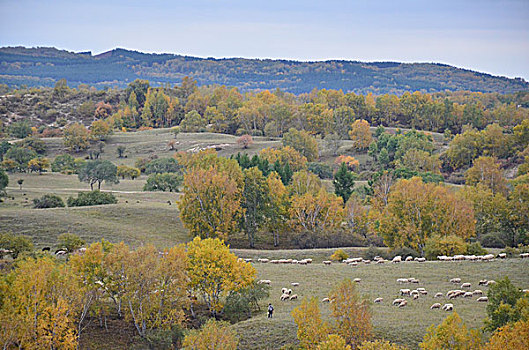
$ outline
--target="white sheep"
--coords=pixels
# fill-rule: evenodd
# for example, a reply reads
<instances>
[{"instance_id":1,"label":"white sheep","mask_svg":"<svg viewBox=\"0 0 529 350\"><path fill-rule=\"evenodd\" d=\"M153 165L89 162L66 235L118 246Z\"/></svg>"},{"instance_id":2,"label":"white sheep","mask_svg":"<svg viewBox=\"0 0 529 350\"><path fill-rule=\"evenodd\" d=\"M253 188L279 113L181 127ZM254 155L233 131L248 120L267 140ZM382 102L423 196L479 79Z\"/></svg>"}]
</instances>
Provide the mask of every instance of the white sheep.
<instances>
[{"instance_id":1,"label":"white sheep","mask_svg":"<svg viewBox=\"0 0 529 350\"><path fill-rule=\"evenodd\" d=\"M506 253L499 253L498 256L498 258L503 259L504 259L508 256L507 255Z\"/></svg>"},{"instance_id":2,"label":"white sheep","mask_svg":"<svg viewBox=\"0 0 529 350\"><path fill-rule=\"evenodd\" d=\"M406 295L410 295L411 291L410 289L400 289L400 295L402 296Z\"/></svg>"},{"instance_id":3,"label":"white sheep","mask_svg":"<svg viewBox=\"0 0 529 350\"><path fill-rule=\"evenodd\" d=\"M323 303L329 303L330 301L331 300L327 297L324 298L320 301Z\"/></svg>"},{"instance_id":4,"label":"white sheep","mask_svg":"<svg viewBox=\"0 0 529 350\"><path fill-rule=\"evenodd\" d=\"M439 309L441 308L441 304L439 303L435 303L429 308L432 309Z\"/></svg>"},{"instance_id":5,"label":"white sheep","mask_svg":"<svg viewBox=\"0 0 529 350\"><path fill-rule=\"evenodd\" d=\"M265 284L270 285L271 283L271 281L269 280L260 280L256 283L259 284Z\"/></svg>"},{"instance_id":6,"label":"white sheep","mask_svg":"<svg viewBox=\"0 0 529 350\"><path fill-rule=\"evenodd\" d=\"M413 300L415 300L419 298L419 294L413 294Z\"/></svg>"},{"instance_id":7,"label":"white sheep","mask_svg":"<svg viewBox=\"0 0 529 350\"><path fill-rule=\"evenodd\" d=\"M411 256L407 256L405 260L407 262L409 262L413 260L413 257Z\"/></svg>"},{"instance_id":8,"label":"white sheep","mask_svg":"<svg viewBox=\"0 0 529 350\"><path fill-rule=\"evenodd\" d=\"M475 290L471 293L473 293L473 295L483 295L483 291L481 290Z\"/></svg>"},{"instance_id":9,"label":"white sheep","mask_svg":"<svg viewBox=\"0 0 529 350\"><path fill-rule=\"evenodd\" d=\"M414 259L415 261L420 262L425 262L426 260L426 258L422 257L418 257Z\"/></svg>"},{"instance_id":10,"label":"white sheep","mask_svg":"<svg viewBox=\"0 0 529 350\"><path fill-rule=\"evenodd\" d=\"M290 295L286 294L282 294L280 298L281 301L284 301L289 299L290 297Z\"/></svg>"},{"instance_id":11,"label":"white sheep","mask_svg":"<svg viewBox=\"0 0 529 350\"><path fill-rule=\"evenodd\" d=\"M299 283L295 282L292 282L291 285L295 287L299 286Z\"/></svg>"},{"instance_id":12,"label":"white sheep","mask_svg":"<svg viewBox=\"0 0 529 350\"><path fill-rule=\"evenodd\" d=\"M281 290L282 294L287 294L288 289L286 288L282 288Z\"/></svg>"},{"instance_id":13,"label":"white sheep","mask_svg":"<svg viewBox=\"0 0 529 350\"><path fill-rule=\"evenodd\" d=\"M353 281L353 282L358 283L362 282L361 281L361 279L359 278L355 278Z\"/></svg>"},{"instance_id":14,"label":"white sheep","mask_svg":"<svg viewBox=\"0 0 529 350\"><path fill-rule=\"evenodd\" d=\"M488 302L488 297L484 296L480 297L475 300L478 302Z\"/></svg>"},{"instance_id":15,"label":"white sheep","mask_svg":"<svg viewBox=\"0 0 529 350\"><path fill-rule=\"evenodd\" d=\"M471 283L466 282L468 283L463 283L460 288L469 288L471 287Z\"/></svg>"},{"instance_id":16,"label":"white sheep","mask_svg":"<svg viewBox=\"0 0 529 350\"><path fill-rule=\"evenodd\" d=\"M451 280L450 278L450 283L457 284L461 283L461 278L452 278Z\"/></svg>"},{"instance_id":17,"label":"white sheep","mask_svg":"<svg viewBox=\"0 0 529 350\"><path fill-rule=\"evenodd\" d=\"M288 289L286 293L285 294L291 295L292 293L292 289Z\"/></svg>"},{"instance_id":18,"label":"white sheep","mask_svg":"<svg viewBox=\"0 0 529 350\"><path fill-rule=\"evenodd\" d=\"M484 285L488 286L496 284L496 281L492 280L490 280Z\"/></svg>"},{"instance_id":19,"label":"white sheep","mask_svg":"<svg viewBox=\"0 0 529 350\"><path fill-rule=\"evenodd\" d=\"M406 300L402 298L398 298L396 299L392 302L393 305L397 305Z\"/></svg>"},{"instance_id":20,"label":"white sheep","mask_svg":"<svg viewBox=\"0 0 529 350\"><path fill-rule=\"evenodd\" d=\"M324 263L322 264L326 265L330 265L333 263L331 261L327 260L322 262Z\"/></svg>"},{"instance_id":21,"label":"white sheep","mask_svg":"<svg viewBox=\"0 0 529 350\"><path fill-rule=\"evenodd\" d=\"M399 278L398 277L397 282L401 284L403 283L407 283L410 281L406 278Z\"/></svg>"},{"instance_id":22,"label":"white sheep","mask_svg":"<svg viewBox=\"0 0 529 350\"><path fill-rule=\"evenodd\" d=\"M452 311L453 309L453 304L446 304L444 305L443 305L442 309L446 311Z\"/></svg>"},{"instance_id":23,"label":"white sheep","mask_svg":"<svg viewBox=\"0 0 529 350\"><path fill-rule=\"evenodd\" d=\"M443 293L442 293L439 292L435 294L434 297L435 298L442 298L443 297Z\"/></svg>"},{"instance_id":24,"label":"white sheep","mask_svg":"<svg viewBox=\"0 0 529 350\"><path fill-rule=\"evenodd\" d=\"M464 298L472 298L473 296L473 292L465 292L463 295Z\"/></svg>"},{"instance_id":25,"label":"white sheep","mask_svg":"<svg viewBox=\"0 0 529 350\"><path fill-rule=\"evenodd\" d=\"M409 279L410 283L419 284L420 282L419 280L414 278L411 278Z\"/></svg>"},{"instance_id":26,"label":"white sheep","mask_svg":"<svg viewBox=\"0 0 529 350\"><path fill-rule=\"evenodd\" d=\"M405 300L401 302L398 306L400 308L407 306L407 301Z\"/></svg>"},{"instance_id":27,"label":"white sheep","mask_svg":"<svg viewBox=\"0 0 529 350\"><path fill-rule=\"evenodd\" d=\"M402 262L402 256L398 255L399 256L395 256L392 260L393 263L398 263Z\"/></svg>"},{"instance_id":28,"label":"white sheep","mask_svg":"<svg viewBox=\"0 0 529 350\"><path fill-rule=\"evenodd\" d=\"M296 294L292 294L294 295L291 295L289 299L291 300L295 300L298 299L298 295Z\"/></svg>"},{"instance_id":29,"label":"white sheep","mask_svg":"<svg viewBox=\"0 0 529 350\"><path fill-rule=\"evenodd\" d=\"M521 253L520 256L522 259L527 258L529 258L529 253Z\"/></svg>"},{"instance_id":30,"label":"white sheep","mask_svg":"<svg viewBox=\"0 0 529 350\"><path fill-rule=\"evenodd\" d=\"M259 257L258 262L263 263L268 263L269 261L269 259L265 258L260 258Z\"/></svg>"},{"instance_id":31,"label":"white sheep","mask_svg":"<svg viewBox=\"0 0 529 350\"><path fill-rule=\"evenodd\" d=\"M383 300L383 298L379 297L380 298L376 298L374 301L374 303L381 303Z\"/></svg>"}]
</instances>

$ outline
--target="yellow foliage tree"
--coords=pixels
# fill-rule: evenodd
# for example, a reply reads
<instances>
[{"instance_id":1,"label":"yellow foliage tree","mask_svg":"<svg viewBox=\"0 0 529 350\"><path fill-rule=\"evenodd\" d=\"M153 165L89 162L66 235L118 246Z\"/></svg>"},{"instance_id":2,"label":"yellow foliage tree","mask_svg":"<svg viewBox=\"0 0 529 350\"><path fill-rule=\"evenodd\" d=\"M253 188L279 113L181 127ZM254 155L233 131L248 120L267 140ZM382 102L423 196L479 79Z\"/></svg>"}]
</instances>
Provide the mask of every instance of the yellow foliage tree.
<instances>
[{"instance_id":1,"label":"yellow foliage tree","mask_svg":"<svg viewBox=\"0 0 529 350\"><path fill-rule=\"evenodd\" d=\"M290 193L293 195L301 196L308 193L315 195L318 194L322 187L320 178L316 175L310 172L305 170L301 170L293 174L291 184L289 185Z\"/></svg>"},{"instance_id":2,"label":"yellow foliage tree","mask_svg":"<svg viewBox=\"0 0 529 350\"><path fill-rule=\"evenodd\" d=\"M353 171L357 169L359 165L359 161L355 158L351 156L341 155L336 158L334 163L337 165L341 165L341 163L345 163L349 170Z\"/></svg>"},{"instance_id":3,"label":"yellow foliage tree","mask_svg":"<svg viewBox=\"0 0 529 350\"><path fill-rule=\"evenodd\" d=\"M363 341L368 340L373 336L371 317L371 312L368 300L361 298L353 282L349 279L345 279L336 287L331 291L329 298L334 301L330 305L332 316L336 321L332 329L338 334L350 345L355 348L359 346Z\"/></svg>"},{"instance_id":4,"label":"yellow foliage tree","mask_svg":"<svg viewBox=\"0 0 529 350\"><path fill-rule=\"evenodd\" d=\"M521 349L529 349L529 320L521 320L511 324L506 325L496 330L484 348L487 350Z\"/></svg>"},{"instance_id":5,"label":"yellow foliage tree","mask_svg":"<svg viewBox=\"0 0 529 350\"><path fill-rule=\"evenodd\" d=\"M203 298L210 311L214 314L222 308L221 297L232 291L236 291L250 285L255 278L256 272L252 265L245 262L235 256L223 242L217 238L213 239L202 239L196 236L187 246L187 251L188 261L187 270L189 281L189 289Z\"/></svg>"},{"instance_id":6,"label":"yellow foliage tree","mask_svg":"<svg viewBox=\"0 0 529 350\"><path fill-rule=\"evenodd\" d=\"M290 211L291 220L290 221L291 227L296 230L305 230L313 232L319 232L330 231L340 226L344 218L345 212L343 206L343 199L333 194L327 192L325 189L321 188L317 194L307 193L301 196L297 195L293 195Z\"/></svg>"},{"instance_id":7,"label":"yellow foliage tree","mask_svg":"<svg viewBox=\"0 0 529 350\"><path fill-rule=\"evenodd\" d=\"M479 183L483 184L490 188L495 193L507 194L507 184L496 158L483 156L475 160L472 167L468 169L465 175L467 185L475 185Z\"/></svg>"},{"instance_id":8,"label":"yellow foliage tree","mask_svg":"<svg viewBox=\"0 0 529 350\"><path fill-rule=\"evenodd\" d=\"M91 124L90 129L90 137L94 140L102 141L103 140L109 135L111 134L112 130L110 125L107 121L103 120L99 119L101 120L96 120Z\"/></svg>"},{"instance_id":9,"label":"yellow foliage tree","mask_svg":"<svg viewBox=\"0 0 529 350\"><path fill-rule=\"evenodd\" d=\"M317 349L318 344L325 340L327 338L329 331L329 327L327 323L322 320L320 311L317 300L314 297L309 300L305 297L299 306L293 309L292 315L298 328L297 337L300 342L300 345L306 350Z\"/></svg>"},{"instance_id":10,"label":"yellow foliage tree","mask_svg":"<svg viewBox=\"0 0 529 350\"><path fill-rule=\"evenodd\" d=\"M316 349L319 350L352 350L351 346L347 344L344 338L339 335L335 334L328 334L327 339L323 341L319 344L318 345Z\"/></svg>"},{"instance_id":11,"label":"yellow foliage tree","mask_svg":"<svg viewBox=\"0 0 529 350\"><path fill-rule=\"evenodd\" d=\"M351 126L351 130L349 132L350 139L353 141L353 147L357 150L364 150L368 148L372 141L372 136L369 123L366 120L361 119L354 121Z\"/></svg>"},{"instance_id":12,"label":"yellow foliage tree","mask_svg":"<svg viewBox=\"0 0 529 350\"><path fill-rule=\"evenodd\" d=\"M210 318L200 330L194 330L189 332L185 337L183 344L183 348L190 350L237 350L238 340L234 331L232 330L227 322L217 321Z\"/></svg>"},{"instance_id":13,"label":"yellow foliage tree","mask_svg":"<svg viewBox=\"0 0 529 350\"><path fill-rule=\"evenodd\" d=\"M388 341L380 340L376 340L372 341L364 341L358 348L358 350L404 350L407 348L396 344L392 343Z\"/></svg>"},{"instance_id":14,"label":"yellow foliage tree","mask_svg":"<svg viewBox=\"0 0 529 350\"><path fill-rule=\"evenodd\" d=\"M283 166L288 163L289 166L292 171L298 171L306 168L307 164L307 158L290 146L286 146L279 149L271 148L266 148L261 150L259 154L260 157L267 160L270 164L274 164L277 160Z\"/></svg>"},{"instance_id":15,"label":"yellow foliage tree","mask_svg":"<svg viewBox=\"0 0 529 350\"><path fill-rule=\"evenodd\" d=\"M480 349L482 342L479 333L477 330L468 329L456 312L455 312L450 315L438 326L433 325L429 327L422 343L419 344L420 348L424 350L454 349L455 350L469 350Z\"/></svg>"},{"instance_id":16,"label":"yellow foliage tree","mask_svg":"<svg viewBox=\"0 0 529 350\"><path fill-rule=\"evenodd\" d=\"M31 172L39 172L39 176L46 168L47 170L50 166L50 161L46 158L32 158L28 163L28 168L29 168Z\"/></svg>"},{"instance_id":17,"label":"yellow foliage tree","mask_svg":"<svg viewBox=\"0 0 529 350\"><path fill-rule=\"evenodd\" d=\"M75 152L78 152L82 150L86 149L90 146L89 141L89 132L82 124L78 123L74 123L69 125L64 129L63 138L64 145L71 150Z\"/></svg>"},{"instance_id":18,"label":"yellow foliage tree","mask_svg":"<svg viewBox=\"0 0 529 350\"><path fill-rule=\"evenodd\" d=\"M289 199L288 192L277 172L271 172L267 178L267 184L270 197L270 209L267 220L268 220L267 224L269 231L273 234L274 242L274 246L279 246L279 233L286 229L288 218Z\"/></svg>"}]
</instances>

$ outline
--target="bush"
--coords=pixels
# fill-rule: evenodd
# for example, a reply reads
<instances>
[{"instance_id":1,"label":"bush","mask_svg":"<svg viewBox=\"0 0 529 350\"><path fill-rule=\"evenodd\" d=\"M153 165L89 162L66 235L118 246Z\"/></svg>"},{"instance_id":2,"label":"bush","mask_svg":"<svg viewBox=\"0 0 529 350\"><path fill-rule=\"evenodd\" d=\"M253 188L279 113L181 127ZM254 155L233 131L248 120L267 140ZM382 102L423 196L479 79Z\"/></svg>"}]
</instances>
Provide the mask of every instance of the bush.
<instances>
[{"instance_id":1,"label":"bush","mask_svg":"<svg viewBox=\"0 0 529 350\"><path fill-rule=\"evenodd\" d=\"M468 245L467 248L466 254L469 255L484 255L488 254L487 250L484 249L479 242L475 242Z\"/></svg>"},{"instance_id":2,"label":"bush","mask_svg":"<svg viewBox=\"0 0 529 350\"><path fill-rule=\"evenodd\" d=\"M115 196L111 193L100 192L98 189L94 191L86 192L79 192L77 198L69 197L67 200L68 207L92 206L93 205L115 204L118 202Z\"/></svg>"},{"instance_id":3,"label":"bush","mask_svg":"<svg viewBox=\"0 0 529 350\"><path fill-rule=\"evenodd\" d=\"M28 237L17 235L10 233L0 233L0 248L11 251L11 255L13 259L16 259L20 253L25 252L29 252L33 250L33 244ZM4 258L1 255L0 258Z\"/></svg>"},{"instance_id":4,"label":"bush","mask_svg":"<svg viewBox=\"0 0 529 350\"><path fill-rule=\"evenodd\" d=\"M388 255L387 251L384 250L373 246L371 246L364 252L363 256L365 259L372 260L376 257L379 256L385 259L389 259L389 255Z\"/></svg>"},{"instance_id":5,"label":"bush","mask_svg":"<svg viewBox=\"0 0 529 350\"><path fill-rule=\"evenodd\" d=\"M421 256L420 255L417 251L411 248L407 247L400 247L393 249L389 252L389 256L390 258L394 258L396 256L400 256L404 258L408 256L417 257Z\"/></svg>"},{"instance_id":6,"label":"bush","mask_svg":"<svg viewBox=\"0 0 529 350\"><path fill-rule=\"evenodd\" d=\"M430 260L436 260L438 256L444 255L449 256L465 254L467 250L467 245L462 238L457 236L451 235L442 237L436 236L429 238L426 242L424 250L425 257Z\"/></svg>"},{"instance_id":7,"label":"bush","mask_svg":"<svg viewBox=\"0 0 529 350\"><path fill-rule=\"evenodd\" d=\"M324 163L316 162L309 162L308 165L308 170L313 173L317 175L322 179L332 179L333 177L333 173L332 168L328 165Z\"/></svg>"},{"instance_id":8,"label":"bush","mask_svg":"<svg viewBox=\"0 0 529 350\"><path fill-rule=\"evenodd\" d=\"M223 309L225 317L232 323L238 322L249 318L252 316L252 312L260 310L258 302L263 299L269 296L269 286L264 284L257 284L255 281L252 285L237 291L230 292L226 299L226 302Z\"/></svg>"},{"instance_id":9,"label":"bush","mask_svg":"<svg viewBox=\"0 0 529 350\"><path fill-rule=\"evenodd\" d=\"M504 242L497 233L489 233L491 234L481 235L480 239L482 246L490 248L505 248L505 244Z\"/></svg>"},{"instance_id":10,"label":"bush","mask_svg":"<svg viewBox=\"0 0 529 350\"><path fill-rule=\"evenodd\" d=\"M78 236L74 234L70 233L65 233L58 236L58 248L62 249L66 249L68 252L72 252L82 247L86 242Z\"/></svg>"},{"instance_id":11,"label":"bush","mask_svg":"<svg viewBox=\"0 0 529 350\"><path fill-rule=\"evenodd\" d=\"M345 260L349 258L349 255L342 249L338 249L331 255L330 259L334 261L341 261Z\"/></svg>"},{"instance_id":12,"label":"bush","mask_svg":"<svg viewBox=\"0 0 529 350\"><path fill-rule=\"evenodd\" d=\"M53 194L46 194L40 198L37 198L33 199L34 207L34 208L39 209L50 208L65 207L65 205L61 197L58 196Z\"/></svg>"}]
</instances>

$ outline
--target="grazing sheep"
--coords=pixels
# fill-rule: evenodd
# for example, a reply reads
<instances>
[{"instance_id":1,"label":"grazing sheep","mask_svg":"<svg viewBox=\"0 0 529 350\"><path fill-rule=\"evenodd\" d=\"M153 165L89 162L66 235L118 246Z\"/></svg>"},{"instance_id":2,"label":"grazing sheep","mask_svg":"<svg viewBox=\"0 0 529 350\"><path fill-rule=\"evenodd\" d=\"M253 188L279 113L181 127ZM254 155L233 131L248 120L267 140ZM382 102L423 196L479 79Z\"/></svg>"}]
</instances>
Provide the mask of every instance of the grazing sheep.
<instances>
[{"instance_id":1,"label":"grazing sheep","mask_svg":"<svg viewBox=\"0 0 529 350\"><path fill-rule=\"evenodd\" d=\"M298 284L300 283L295 282L292 282L291 285L295 287L300 285Z\"/></svg>"},{"instance_id":2,"label":"grazing sheep","mask_svg":"<svg viewBox=\"0 0 529 350\"><path fill-rule=\"evenodd\" d=\"M286 288L282 288L281 290L282 294L287 294L288 289Z\"/></svg>"},{"instance_id":3,"label":"grazing sheep","mask_svg":"<svg viewBox=\"0 0 529 350\"><path fill-rule=\"evenodd\" d=\"M521 253L520 256L522 259L527 258L529 258L529 253Z\"/></svg>"},{"instance_id":4,"label":"grazing sheep","mask_svg":"<svg viewBox=\"0 0 529 350\"><path fill-rule=\"evenodd\" d=\"M353 282L358 283L362 282L361 281L361 279L359 278L355 278L353 281Z\"/></svg>"},{"instance_id":5,"label":"grazing sheep","mask_svg":"<svg viewBox=\"0 0 529 350\"><path fill-rule=\"evenodd\" d=\"M485 278L484 280L480 280L478 284L479 285L487 285L487 281L488 282Z\"/></svg>"},{"instance_id":6,"label":"grazing sheep","mask_svg":"<svg viewBox=\"0 0 529 350\"><path fill-rule=\"evenodd\" d=\"M523 288L522 293L527 294L529 293L529 289L524 289Z\"/></svg>"},{"instance_id":7,"label":"grazing sheep","mask_svg":"<svg viewBox=\"0 0 529 350\"><path fill-rule=\"evenodd\" d=\"M331 261L327 260L322 262L324 263L322 264L326 265L330 265L333 263Z\"/></svg>"},{"instance_id":8,"label":"grazing sheep","mask_svg":"<svg viewBox=\"0 0 529 350\"><path fill-rule=\"evenodd\" d=\"M365 264L369 264L372 262L369 260L363 260L362 262Z\"/></svg>"},{"instance_id":9,"label":"grazing sheep","mask_svg":"<svg viewBox=\"0 0 529 350\"><path fill-rule=\"evenodd\" d=\"M259 257L258 262L263 263L268 263L269 261L269 259L265 258L260 258Z\"/></svg>"},{"instance_id":10,"label":"grazing sheep","mask_svg":"<svg viewBox=\"0 0 529 350\"><path fill-rule=\"evenodd\" d=\"M290 295L286 294L282 294L280 298L281 301L284 301L289 299L290 297Z\"/></svg>"},{"instance_id":11,"label":"grazing sheep","mask_svg":"<svg viewBox=\"0 0 529 350\"><path fill-rule=\"evenodd\" d=\"M383 264L387 261L383 259L379 260L377 260L376 263L379 264Z\"/></svg>"},{"instance_id":12,"label":"grazing sheep","mask_svg":"<svg viewBox=\"0 0 529 350\"><path fill-rule=\"evenodd\" d=\"M418 292L422 295L426 295L429 293L425 290L421 290Z\"/></svg>"},{"instance_id":13,"label":"grazing sheep","mask_svg":"<svg viewBox=\"0 0 529 350\"><path fill-rule=\"evenodd\" d=\"M490 280L484 285L489 286L497 283L495 282L497 281L492 280Z\"/></svg>"},{"instance_id":14,"label":"grazing sheep","mask_svg":"<svg viewBox=\"0 0 529 350\"><path fill-rule=\"evenodd\" d=\"M323 303L329 303L330 301L331 300L327 297L324 298L320 301Z\"/></svg>"},{"instance_id":15,"label":"grazing sheep","mask_svg":"<svg viewBox=\"0 0 529 350\"><path fill-rule=\"evenodd\" d=\"M397 282L401 284L403 283L407 283L410 281L406 278L399 278L398 277Z\"/></svg>"},{"instance_id":16,"label":"grazing sheep","mask_svg":"<svg viewBox=\"0 0 529 350\"><path fill-rule=\"evenodd\" d=\"M58 256L63 256L67 254L68 253L64 250L59 250L55 252L55 255Z\"/></svg>"},{"instance_id":17,"label":"grazing sheep","mask_svg":"<svg viewBox=\"0 0 529 350\"><path fill-rule=\"evenodd\" d=\"M508 256L507 255L506 253L499 253L498 256L498 258L503 259L504 259Z\"/></svg>"},{"instance_id":18,"label":"grazing sheep","mask_svg":"<svg viewBox=\"0 0 529 350\"><path fill-rule=\"evenodd\" d=\"M410 294L411 292L411 290L409 289L400 289L400 294L401 296L408 295L408 296L412 294Z\"/></svg>"},{"instance_id":19,"label":"grazing sheep","mask_svg":"<svg viewBox=\"0 0 529 350\"><path fill-rule=\"evenodd\" d=\"M439 293L441 292L435 294L434 298L439 298L443 297L443 293Z\"/></svg>"},{"instance_id":20,"label":"grazing sheep","mask_svg":"<svg viewBox=\"0 0 529 350\"><path fill-rule=\"evenodd\" d=\"M353 266L353 267L358 265L358 263L356 262L352 262L348 263L349 266Z\"/></svg>"},{"instance_id":21,"label":"grazing sheep","mask_svg":"<svg viewBox=\"0 0 529 350\"><path fill-rule=\"evenodd\" d=\"M402 256L395 256L392 260L393 263L398 263L402 262Z\"/></svg>"},{"instance_id":22,"label":"grazing sheep","mask_svg":"<svg viewBox=\"0 0 529 350\"><path fill-rule=\"evenodd\" d=\"M309 262L305 259L298 261L298 264L305 265L309 264L307 263Z\"/></svg>"},{"instance_id":23,"label":"grazing sheep","mask_svg":"<svg viewBox=\"0 0 529 350\"><path fill-rule=\"evenodd\" d=\"M446 304L444 305L443 305L442 309L446 311L452 311L453 309L453 304Z\"/></svg>"},{"instance_id":24,"label":"grazing sheep","mask_svg":"<svg viewBox=\"0 0 529 350\"><path fill-rule=\"evenodd\" d=\"M410 278L410 283L412 283L419 284L420 282L419 280L414 278Z\"/></svg>"},{"instance_id":25,"label":"grazing sheep","mask_svg":"<svg viewBox=\"0 0 529 350\"><path fill-rule=\"evenodd\" d=\"M398 305L402 302L406 300L405 299L399 298L395 299L392 303L394 305Z\"/></svg>"},{"instance_id":26,"label":"grazing sheep","mask_svg":"<svg viewBox=\"0 0 529 350\"><path fill-rule=\"evenodd\" d=\"M298 295L296 294L294 294L290 296L289 300L294 300L298 299Z\"/></svg>"},{"instance_id":27,"label":"grazing sheep","mask_svg":"<svg viewBox=\"0 0 529 350\"><path fill-rule=\"evenodd\" d=\"M285 294L291 295L292 293L292 289L288 289L286 293Z\"/></svg>"},{"instance_id":28,"label":"grazing sheep","mask_svg":"<svg viewBox=\"0 0 529 350\"><path fill-rule=\"evenodd\" d=\"M419 287L420 288L416 288L416 289L418 292L422 292L426 291L425 288Z\"/></svg>"},{"instance_id":29,"label":"grazing sheep","mask_svg":"<svg viewBox=\"0 0 529 350\"><path fill-rule=\"evenodd\" d=\"M473 296L473 292L465 292L463 295L464 298L472 298Z\"/></svg>"},{"instance_id":30,"label":"grazing sheep","mask_svg":"<svg viewBox=\"0 0 529 350\"><path fill-rule=\"evenodd\" d=\"M450 278L450 283L457 284L461 283L461 278L452 278L451 280Z\"/></svg>"},{"instance_id":31,"label":"grazing sheep","mask_svg":"<svg viewBox=\"0 0 529 350\"><path fill-rule=\"evenodd\" d=\"M483 291L481 290L475 290L471 293L473 293L473 295L483 295Z\"/></svg>"},{"instance_id":32,"label":"grazing sheep","mask_svg":"<svg viewBox=\"0 0 529 350\"><path fill-rule=\"evenodd\" d=\"M406 257L405 261L408 262L413 260L413 257L411 256L407 256L409 257Z\"/></svg>"},{"instance_id":33,"label":"grazing sheep","mask_svg":"<svg viewBox=\"0 0 529 350\"><path fill-rule=\"evenodd\" d=\"M488 302L488 297L484 296L480 297L475 300L478 302Z\"/></svg>"},{"instance_id":34,"label":"grazing sheep","mask_svg":"<svg viewBox=\"0 0 529 350\"><path fill-rule=\"evenodd\" d=\"M439 303L435 303L429 308L432 309L439 309L441 308L441 304Z\"/></svg>"},{"instance_id":35,"label":"grazing sheep","mask_svg":"<svg viewBox=\"0 0 529 350\"><path fill-rule=\"evenodd\" d=\"M410 294L413 296L414 295L419 295L419 291L417 290L412 290Z\"/></svg>"},{"instance_id":36,"label":"grazing sheep","mask_svg":"<svg viewBox=\"0 0 529 350\"><path fill-rule=\"evenodd\" d=\"M471 287L471 283L470 283L466 282L468 283L463 283L461 286L461 288L469 288Z\"/></svg>"},{"instance_id":37,"label":"grazing sheep","mask_svg":"<svg viewBox=\"0 0 529 350\"><path fill-rule=\"evenodd\" d=\"M376 298L374 301L374 303L381 303L383 300L383 298L379 297L380 298Z\"/></svg>"},{"instance_id":38,"label":"grazing sheep","mask_svg":"<svg viewBox=\"0 0 529 350\"><path fill-rule=\"evenodd\" d=\"M259 284L265 284L270 285L271 283L271 281L269 280L260 280L256 283Z\"/></svg>"},{"instance_id":39,"label":"grazing sheep","mask_svg":"<svg viewBox=\"0 0 529 350\"><path fill-rule=\"evenodd\" d=\"M400 308L407 306L407 301L405 300L401 302L398 306Z\"/></svg>"},{"instance_id":40,"label":"grazing sheep","mask_svg":"<svg viewBox=\"0 0 529 350\"><path fill-rule=\"evenodd\" d=\"M419 294L413 294L413 300L415 300L419 298Z\"/></svg>"},{"instance_id":41,"label":"grazing sheep","mask_svg":"<svg viewBox=\"0 0 529 350\"><path fill-rule=\"evenodd\" d=\"M426 260L426 258L422 257L418 257L414 259L415 261L420 262L425 262Z\"/></svg>"}]
</instances>

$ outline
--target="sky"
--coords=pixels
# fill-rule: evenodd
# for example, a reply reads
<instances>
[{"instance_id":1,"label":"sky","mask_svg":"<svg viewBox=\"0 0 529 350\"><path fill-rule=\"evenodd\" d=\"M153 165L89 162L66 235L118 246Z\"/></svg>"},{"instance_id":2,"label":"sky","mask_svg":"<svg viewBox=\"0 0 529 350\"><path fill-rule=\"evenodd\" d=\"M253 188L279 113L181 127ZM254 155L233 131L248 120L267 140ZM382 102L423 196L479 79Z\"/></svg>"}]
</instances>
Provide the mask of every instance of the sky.
<instances>
[{"instance_id":1,"label":"sky","mask_svg":"<svg viewBox=\"0 0 529 350\"><path fill-rule=\"evenodd\" d=\"M101 53L118 47L146 52L171 53L203 57L283 58L307 61L314 60L341 59L367 61L438 62L497 75L529 79L529 0L364 0L339 1L335 0L272 0L262 1L240 0L105 0L56 0L0 0L0 46L51 46L72 51L89 51Z\"/></svg>"}]
</instances>

